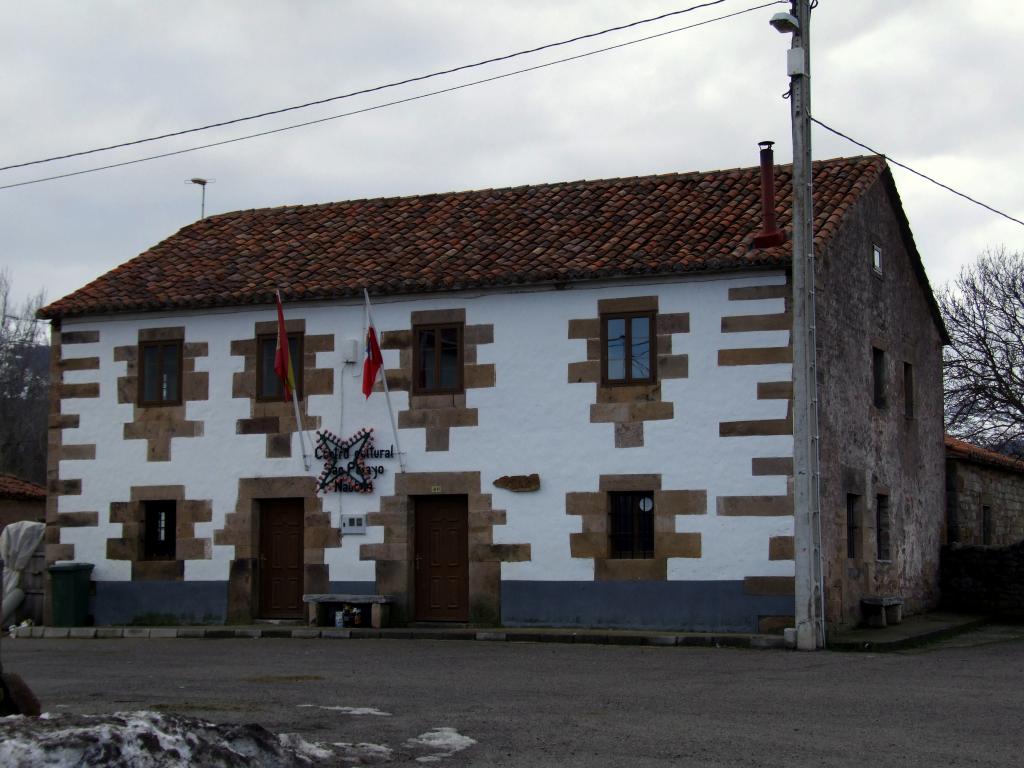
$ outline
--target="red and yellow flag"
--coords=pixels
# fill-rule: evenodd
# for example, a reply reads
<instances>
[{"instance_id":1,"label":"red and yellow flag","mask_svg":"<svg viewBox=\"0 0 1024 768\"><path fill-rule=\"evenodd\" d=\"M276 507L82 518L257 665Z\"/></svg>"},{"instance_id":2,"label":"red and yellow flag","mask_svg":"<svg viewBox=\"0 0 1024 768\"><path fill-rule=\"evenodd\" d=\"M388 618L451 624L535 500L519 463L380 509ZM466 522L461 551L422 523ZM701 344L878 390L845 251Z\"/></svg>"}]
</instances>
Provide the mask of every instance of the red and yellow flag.
<instances>
[{"instance_id":1,"label":"red and yellow flag","mask_svg":"<svg viewBox=\"0 0 1024 768\"><path fill-rule=\"evenodd\" d=\"M284 389L284 396L286 400L291 399L295 388L295 379L288 338L284 320L282 303L279 291L275 291L278 320L278 333L275 354L274 370L281 381Z\"/></svg>"}]
</instances>

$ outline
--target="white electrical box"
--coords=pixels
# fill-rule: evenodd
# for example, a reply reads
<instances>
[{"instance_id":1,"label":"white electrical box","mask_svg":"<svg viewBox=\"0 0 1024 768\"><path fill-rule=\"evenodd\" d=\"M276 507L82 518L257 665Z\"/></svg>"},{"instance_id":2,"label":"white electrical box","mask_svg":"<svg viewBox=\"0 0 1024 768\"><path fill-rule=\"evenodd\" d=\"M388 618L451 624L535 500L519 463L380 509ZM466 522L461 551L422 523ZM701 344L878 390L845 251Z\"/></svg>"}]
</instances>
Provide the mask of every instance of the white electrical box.
<instances>
[{"instance_id":1,"label":"white electrical box","mask_svg":"<svg viewBox=\"0 0 1024 768\"><path fill-rule=\"evenodd\" d=\"M787 51L787 67L789 76L802 76L806 74L803 48L792 48Z\"/></svg>"},{"instance_id":2,"label":"white electrical box","mask_svg":"<svg viewBox=\"0 0 1024 768\"><path fill-rule=\"evenodd\" d=\"M364 515L341 515L341 531L342 535L366 535L366 520Z\"/></svg>"},{"instance_id":3,"label":"white electrical box","mask_svg":"<svg viewBox=\"0 0 1024 768\"><path fill-rule=\"evenodd\" d=\"M360 361L361 357L358 339L346 339L343 346L343 363L356 363Z\"/></svg>"}]
</instances>

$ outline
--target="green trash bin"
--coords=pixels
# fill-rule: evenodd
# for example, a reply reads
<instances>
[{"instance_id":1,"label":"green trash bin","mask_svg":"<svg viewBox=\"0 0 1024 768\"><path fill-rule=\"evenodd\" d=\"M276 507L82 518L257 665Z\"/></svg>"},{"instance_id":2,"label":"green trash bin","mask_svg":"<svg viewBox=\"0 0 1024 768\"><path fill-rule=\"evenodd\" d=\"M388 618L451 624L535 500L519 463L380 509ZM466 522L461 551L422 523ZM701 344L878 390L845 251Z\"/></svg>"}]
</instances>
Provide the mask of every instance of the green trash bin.
<instances>
[{"instance_id":1,"label":"green trash bin","mask_svg":"<svg viewBox=\"0 0 1024 768\"><path fill-rule=\"evenodd\" d=\"M53 626L64 627L84 626L88 623L89 607L90 578L94 565L87 563L60 563L48 567L52 582L52 600Z\"/></svg>"}]
</instances>

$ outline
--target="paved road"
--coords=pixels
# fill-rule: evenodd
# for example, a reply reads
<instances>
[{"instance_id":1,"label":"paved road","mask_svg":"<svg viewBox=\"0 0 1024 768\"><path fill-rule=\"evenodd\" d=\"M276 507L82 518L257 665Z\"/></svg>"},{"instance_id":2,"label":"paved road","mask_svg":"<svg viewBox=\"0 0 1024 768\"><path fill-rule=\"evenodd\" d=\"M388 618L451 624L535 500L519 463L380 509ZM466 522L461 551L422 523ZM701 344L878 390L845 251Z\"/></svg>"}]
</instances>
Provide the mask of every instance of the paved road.
<instances>
[{"instance_id":1,"label":"paved road","mask_svg":"<svg viewBox=\"0 0 1024 768\"><path fill-rule=\"evenodd\" d=\"M334 746L338 766L389 758L394 764L435 757L434 764L489 766L663 766L674 765L790 766L1012 766L1024 762L1021 714L1024 709L1024 629L990 628L925 649L901 654L860 654L419 640L3 640L4 669L22 674L50 712L96 713L142 709L179 712L218 721L258 722L276 733L297 732L309 740Z\"/></svg>"}]
</instances>

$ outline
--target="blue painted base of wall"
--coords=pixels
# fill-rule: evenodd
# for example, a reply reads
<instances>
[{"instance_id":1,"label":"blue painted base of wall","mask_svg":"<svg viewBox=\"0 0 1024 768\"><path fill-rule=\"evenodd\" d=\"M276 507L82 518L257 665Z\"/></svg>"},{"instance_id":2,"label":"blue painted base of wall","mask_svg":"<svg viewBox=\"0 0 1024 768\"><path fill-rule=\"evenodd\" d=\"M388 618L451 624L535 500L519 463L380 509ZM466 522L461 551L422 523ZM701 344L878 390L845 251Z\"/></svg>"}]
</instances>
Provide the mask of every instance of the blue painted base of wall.
<instances>
[{"instance_id":1,"label":"blue painted base of wall","mask_svg":"<svg viewBox=\"0 0 1024 768\"><path fill-rule=\"evenodd\" d=\"M330 594L349 594L368 595L377 594L377 589L374 581L333 581L329 583Z\"/></svg>"},{"instance_id":2,"label":"blue painted base of wall","mask_svg":"<svg viewBox=\"0 0 1024 768\"><path fill-rule=\"evenodd\" d=\"M92 601L92 611L96 625L152 624L157 625L180 624L223 624L226 620L228 585L227 581L160 581L126 582L96 581L95 595Z\"/></svg>"},{"instance_id":3,"label":"blue painted base of wall","mask_svg":"<svg viewBox=\"0 0 1024 768\"><path fill-rule=\"evenodd\" d=\"M565 582L503 581L501 587L501 612L503 625L511 627L538 626L696 631L701 632L758 632L758 616L794 615L794 597L750 595L744 592L743 581L630 582Z\"/></svg>"}]
</instances>

